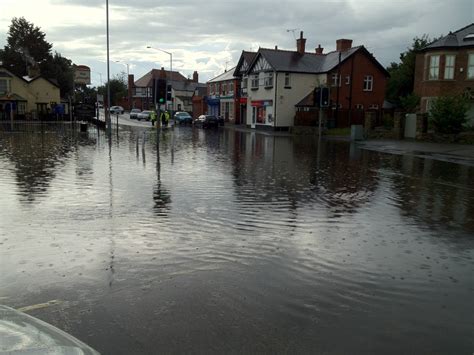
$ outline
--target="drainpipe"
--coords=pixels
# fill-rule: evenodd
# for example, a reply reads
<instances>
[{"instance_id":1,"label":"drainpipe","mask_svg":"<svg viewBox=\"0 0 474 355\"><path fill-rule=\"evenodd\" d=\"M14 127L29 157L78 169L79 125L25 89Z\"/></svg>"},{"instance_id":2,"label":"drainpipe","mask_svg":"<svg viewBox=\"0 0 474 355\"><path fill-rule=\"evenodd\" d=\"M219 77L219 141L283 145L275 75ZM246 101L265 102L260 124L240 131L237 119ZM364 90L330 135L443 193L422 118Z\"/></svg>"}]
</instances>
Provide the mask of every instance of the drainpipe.
<instances>
[{"instance_id":1,"label":"drainpipe","mask_svg":"<svg viewBox=\"0 0 474 355\"><path fill-rule=\"evenodd\" d=\"M350 86L349 91L350 89L349 98L349 128L351 124L352 112L352 104L353 86L353 79L354 61L354 55L352 56L351 69L350 82Z\"/></svg>"},{"instance_id":2,"label":"drainpipe","mask_svg":"<svg viewBox=\"0 0 474 355\"><path fill-rule=\"evenodd\" d=\"M274 117L273 122L274 120L274 127L276 131L276 121L277 103L277 97L278 79L278 72L275 72L275 92L274 109Z\"/></svg>"},{"instance_id":3,"label":"drainpipe","mask_svg":"<svg viewBox=\"0 0 474 355\"><path fill-rule=\"evenodd\" d=\"M339 106L339 99L340 89L340 85L342 85L341 70L341 52L339 52L338 68L337 75L336 86L337 84L336 103L335 123L336 129L337 127L338 120Z\"/></svg>"}]
</instances>

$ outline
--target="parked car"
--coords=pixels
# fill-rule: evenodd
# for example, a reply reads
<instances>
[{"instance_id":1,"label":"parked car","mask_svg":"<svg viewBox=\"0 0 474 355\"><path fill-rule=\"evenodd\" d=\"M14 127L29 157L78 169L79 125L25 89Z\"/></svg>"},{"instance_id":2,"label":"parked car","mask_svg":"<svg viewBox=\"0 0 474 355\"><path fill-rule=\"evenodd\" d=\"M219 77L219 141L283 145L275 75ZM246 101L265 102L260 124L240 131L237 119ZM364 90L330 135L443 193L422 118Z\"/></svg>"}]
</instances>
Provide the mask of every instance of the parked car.
<instances>
[{"instance_id":1,"label":"parked car","mask_svg":"<svg viewBox=\"0 0 474 355\"><path fill-rule=\"evenodd\" d=\"M192 123L193 120L190 114L186 112L176 112L174 116L174 118L177 123L182 124Z\"/></svg>"},{"instance_id":2,"label":"parked car","mask_svg":"<svg viewBox=\"0 0 474 355\"><path fill-rule=\"evenodd\" d=\"M219 125L219 118L213 115L201 115L195 120L193 122L194 125L199 127L200 126L203 128L217 128Z\"/></svg>"},{"instance_id":3,"label":"parked car","mask_svg":"<svg viewBox=\"0 0 474 355\"><path fill-rule=\"evenodd\" d=\"M132 109L130 112L130 119L137 119L137 115L142 112L141 111L140 109Z\"/></svg>"},{"instance_id":4,"label":"parked car","mask_svg":"<svg viewBox=\"0 0 474 355\"><path fill-rule=\"evenodd\" d=\"M151 112L153 111L149 111L145 110L137 114L137 120L139 120L144 119L148 121L151 119Z\"/></svg>"},{"instance_id":5,"label":"parked car","mask_svg":"<svg viewBox=\"0 0 474 355\"><path fill-rule=\"evenodd\" d=\"M109 113L116 114L123 114L124 112L124 108L120 106L111 106L109 110L111 112Z\"/></svg>"}]
</instances>

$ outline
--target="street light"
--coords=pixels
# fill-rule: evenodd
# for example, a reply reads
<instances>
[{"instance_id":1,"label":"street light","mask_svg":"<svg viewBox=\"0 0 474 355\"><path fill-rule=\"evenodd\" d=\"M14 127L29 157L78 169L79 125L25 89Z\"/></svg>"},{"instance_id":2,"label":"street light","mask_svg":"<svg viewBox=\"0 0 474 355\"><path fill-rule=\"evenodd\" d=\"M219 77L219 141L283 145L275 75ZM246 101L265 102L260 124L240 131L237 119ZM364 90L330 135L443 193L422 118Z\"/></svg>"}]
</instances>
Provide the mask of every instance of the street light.
<instances>
[{"instance_id":1,"label":"street light","mask_svg":"<svg viewBox=\"0 0 474 355\"><path fill-rule=\"evenodd\" d=\"M128 81L129 71L129 63L126 63L119 60L115 60L116 63L120 63L124 65L126 65L127 69L127 79Z\"/></svg>"},{"instance_id":2,"label":"street light","mask_svg":"<svg viewBox=\"0 0 474 355\"><path fill-rule=\"evenodd\" d=\"M172 74L173 76L172 67L172 53L159 48L155 48L151 46L147 46L148 49L154 49L165 53L169 55L170 57L170 75L169 82L170 80L170 85L172 85ZM174 101L172 101L172 114L174 110ZM167 88L166 93L168 89L169 88Z\"/></svg>"}]
</instances>

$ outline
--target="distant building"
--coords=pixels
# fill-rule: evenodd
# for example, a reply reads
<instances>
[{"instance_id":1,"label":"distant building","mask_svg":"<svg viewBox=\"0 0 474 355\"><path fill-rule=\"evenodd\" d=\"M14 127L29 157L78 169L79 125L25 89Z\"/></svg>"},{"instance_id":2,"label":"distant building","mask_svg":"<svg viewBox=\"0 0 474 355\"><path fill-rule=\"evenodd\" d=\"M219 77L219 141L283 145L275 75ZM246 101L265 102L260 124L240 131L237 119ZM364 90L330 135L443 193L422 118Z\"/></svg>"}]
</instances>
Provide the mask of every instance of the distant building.
<instances>
[{"instance_id":1,"label":"distant building","mask_svg":"<svg viewBox=\"0 0 474 355\"><path fill-rule=\"evenodd\" d=\"M206 114L208 110L207 103L207 87L201 87L201 86L196 88L194 93L192 97L192 103L193 107L192 112L192 117L195 119L202 115Z\"/></svg>"},{"instance_id":2,"label":"distant building","mask_svg":"<svg viewBox=\"0 0 474 355\"><path fill-rule=\"evenodd\" d=\"M207 85L209 114L223 117L226 122L235 123L240 123L239 81L238 78L234 76L235 67L227 71L208 81Z\"/></svg>"},{"instance_id":3,"label":"distant building","mask_svg":"<svg viewBox=\"0 0 474 355\"><path fill-rule=\"evenodd\" d=\"M198 73L195 71L192 79L188 79L180 73L176 71L171 72L163 68L159 69L153 69L135 82L133 74L129 76L129 87L131 99L131 108L138 108L142 110L153 108L155 104L154 99L155 98L154 85L158 79L162 79L167 80L168 86L168 99L166 103L167 110L178 111L186 111L190 113L193 111L192 100L196 88L206 86L206 84L198 82Z\"/></svg>"},{"instance_id":4,"label":"distant building","mask_svg":"<svg viewBox=\"0 0 474 355\"><path fill-rule=\"evenodd\" d=\"M428 45L417 54L414 87L414 93L421 98L421 112L429 112L432 100L440 96L467 93L474 100L474 23L453 32L452 32ZM474 121L474 102L468 116Z\"/></svg>"},{"instance_id":5,"label":"distant building","mask_svg":"<svg viewBox=\"0 0 474 355\"><path fill-rule=\"evenodd\" d=\"M43 77L38 72L34 73L30 70L30 75L20 78L5 68L0 66L0 119L4 119L9 118L11 109L15 117L22 118L28 118L29 115L32 118L43 118L54 112L54 107L61 104L59 84L54 80Z\"/></svg>"}]
</instances>

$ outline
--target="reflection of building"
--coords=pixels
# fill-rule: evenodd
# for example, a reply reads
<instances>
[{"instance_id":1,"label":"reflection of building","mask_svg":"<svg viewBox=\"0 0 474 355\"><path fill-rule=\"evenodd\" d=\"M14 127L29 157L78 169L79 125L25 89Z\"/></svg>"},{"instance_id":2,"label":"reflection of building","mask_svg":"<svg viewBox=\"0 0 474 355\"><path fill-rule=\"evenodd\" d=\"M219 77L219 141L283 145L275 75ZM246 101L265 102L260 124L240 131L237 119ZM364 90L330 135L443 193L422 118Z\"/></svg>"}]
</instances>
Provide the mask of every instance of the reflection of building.
<instances>
[{"instance_id":1,"label":"reflection of building","mask_svg":"<svg viewBox=\"0 0 474 355\"><path fill-rule=\"evenodd\" d=\"M34 117L41 117L53 112L56 105L60 105L60 90L58 85L55 81L47 79L39 75L26 76L21 78L12 73L5 68L0 67L0 119L8 119L12 108L14 116L24 118L26 114L30 114Z\"/></svg>"},{"instance_id":2,"label":"reflection of building","mask_svg":"<svg viewBox=\"0 0 474 355\"><path fill-rule=\"evenodd\" d=\"M207 85L208 91L208 98L209 114L217 116L222 116L226 122L235 123L240 123L239 84L239 80L234 75L235 68L233 68L208 81Z\"/></svg>"},{"instance_id":3,"label":"reflection of building","mask_svg":"<svg viewBox=\"0 0 474 355\"><path fill-rule=\"evenodd\" d=\"M417 54L416 61L414 92L421 97L421 108L422 112L428 112L432 101L436 97L470 92L472 100L474 97L474 23L453 33L452 32L427 46ZM474 102L469 116L474 119Z\"/></svg>"}]
</instances>

